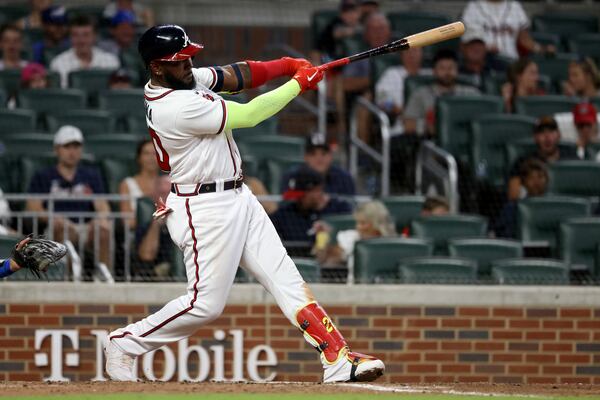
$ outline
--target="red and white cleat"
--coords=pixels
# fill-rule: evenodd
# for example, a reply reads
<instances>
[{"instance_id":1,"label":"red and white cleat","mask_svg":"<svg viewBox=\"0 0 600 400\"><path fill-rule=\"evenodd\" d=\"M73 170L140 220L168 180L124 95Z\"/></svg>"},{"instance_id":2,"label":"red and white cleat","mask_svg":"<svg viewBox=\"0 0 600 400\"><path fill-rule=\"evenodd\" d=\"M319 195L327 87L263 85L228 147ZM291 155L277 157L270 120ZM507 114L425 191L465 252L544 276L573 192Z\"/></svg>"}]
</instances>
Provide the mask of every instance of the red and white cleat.
<instances>
[{"instance_id":1,"label":"red and white cleat","mask_svg":"<svg viewBox=\"0 0 600 400\"><path fill-rule=\"evenodd\" d=\"M122 352L119 348L111 342L110 340L104 349L104 353L106 358L106 371L112 381L137 381L133 370L134 368L135 358Z\"/></svg>"},{"instance_id":2,"label":"red and white cleat","mask_svg":"<svg viewBox=\"0 0 600 400\"><path fill-rule=\"evenodd\" d=\"M385 370L385 364L380 360L371 356L354 352L348 352L345 357L341 357L337 363L325 366L323 383L343 382L371 382L382 376Z\"/></svg>"}]
</instances>

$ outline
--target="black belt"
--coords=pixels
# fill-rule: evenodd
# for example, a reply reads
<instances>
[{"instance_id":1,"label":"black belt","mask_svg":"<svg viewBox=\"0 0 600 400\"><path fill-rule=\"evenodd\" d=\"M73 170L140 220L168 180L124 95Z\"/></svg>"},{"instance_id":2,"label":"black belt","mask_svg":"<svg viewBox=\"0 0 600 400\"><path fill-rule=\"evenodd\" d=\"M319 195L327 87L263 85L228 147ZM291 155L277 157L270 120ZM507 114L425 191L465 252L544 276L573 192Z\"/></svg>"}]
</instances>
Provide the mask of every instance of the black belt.
<instances>
[{"instance_id":1,"label":"black belt","mask_svg":"<svg viewBox=\"0 0 600 400\"><path fill-rule=\"evenodd\" d=\"M195 190L191 192L187 193L182 193L178 191L177 184L171 184L171 192L180 196L193 196L205 193L211 193L216 192L217 186L217 182L207 183L197 184ZM234 180L225 181L223 184L223 190L229 190L238 188L242 186L244 180L241 177L240 179Z\"/></svg>"}]
</instances>

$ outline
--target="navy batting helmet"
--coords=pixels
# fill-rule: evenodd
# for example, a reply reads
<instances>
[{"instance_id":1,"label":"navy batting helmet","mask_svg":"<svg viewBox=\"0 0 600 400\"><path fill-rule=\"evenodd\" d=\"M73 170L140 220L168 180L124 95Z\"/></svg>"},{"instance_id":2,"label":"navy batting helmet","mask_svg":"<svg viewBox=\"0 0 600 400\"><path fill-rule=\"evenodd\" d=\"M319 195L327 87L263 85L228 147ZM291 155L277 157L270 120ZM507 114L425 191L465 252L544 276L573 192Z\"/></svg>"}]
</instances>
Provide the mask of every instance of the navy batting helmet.
<instances>
[{"instance_id":1,"label":"navy batting helmet","mask_svg":"<svg viewBox=\"0 0 600 400\"><path fill-rule=\"evenodd\" d=\"M182 61L194 56L197 52L203 48L203 45L191 42L188 37L184 29L176 25L158 25L147 30L142 36L139 41L138 50L142 58L148 66L152 60L167 61Z\"/></svg>"}]
</instances>

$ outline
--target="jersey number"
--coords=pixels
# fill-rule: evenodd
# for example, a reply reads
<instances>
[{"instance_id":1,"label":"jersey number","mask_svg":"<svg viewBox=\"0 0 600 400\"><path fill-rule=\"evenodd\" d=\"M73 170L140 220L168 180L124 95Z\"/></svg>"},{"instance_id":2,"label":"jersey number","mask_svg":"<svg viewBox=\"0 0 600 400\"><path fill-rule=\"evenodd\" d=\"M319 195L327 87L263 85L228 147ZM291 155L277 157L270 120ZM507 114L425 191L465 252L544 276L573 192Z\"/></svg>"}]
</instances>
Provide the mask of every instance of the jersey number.
<instances>
[{"instance_id":1,"label":"jersey number","mask_svg":"<svg viewBox=\"0 0 600 400\"><path fill-rule=\"evenodd\" d=\"M169 160L169 156L168 154L162 145L160 138L152 128L149 128L149 132L153 142L157 160L159 166L162 171L167 172L171 171Z\"/></svg>"}]
</instances>

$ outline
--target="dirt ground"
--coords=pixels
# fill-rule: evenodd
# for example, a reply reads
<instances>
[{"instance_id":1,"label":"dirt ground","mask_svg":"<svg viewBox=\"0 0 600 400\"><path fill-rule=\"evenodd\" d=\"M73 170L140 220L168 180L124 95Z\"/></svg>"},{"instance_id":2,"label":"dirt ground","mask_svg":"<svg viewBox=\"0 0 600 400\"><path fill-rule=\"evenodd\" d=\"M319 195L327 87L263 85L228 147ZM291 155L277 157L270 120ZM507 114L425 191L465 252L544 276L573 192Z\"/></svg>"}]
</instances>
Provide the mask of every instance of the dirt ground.
<instances>
[{"instance_id":1,"label":"dirt ground","mask_svg":"<svg viewBox=\"0 0 600 400\"><path fill-rule=\"evenodd\" d=\"M194 383L168 383L154 382L132 383L104 382L52 383L32 382L2 382L0 386L0 397L5 396L44 395L114 393L263 393L315 393L319 394L361 392L375 390L389 392L457 394L464 393L472 394L476 393L487 394L522 395L555 396L600 396L600 385L568 385L564 384L556 385L519 385L497 384L462 384L431 386L387 384L322 384L285 382L263 383L216 383L212 382Z\"/></svg>"}]
</instances>

